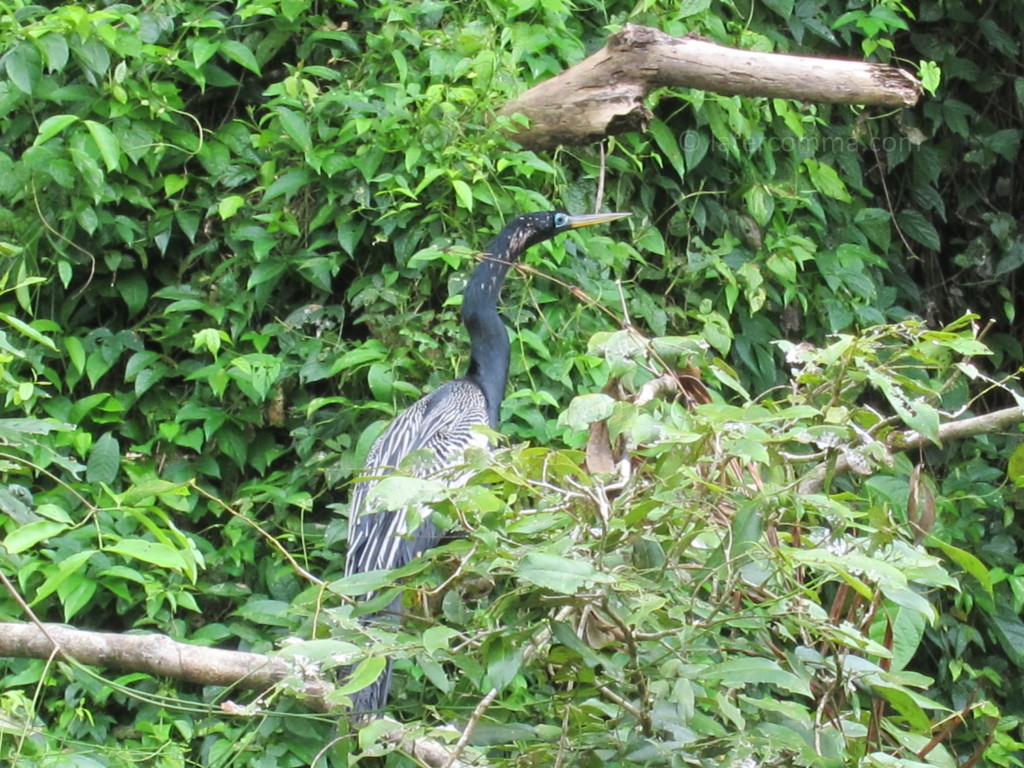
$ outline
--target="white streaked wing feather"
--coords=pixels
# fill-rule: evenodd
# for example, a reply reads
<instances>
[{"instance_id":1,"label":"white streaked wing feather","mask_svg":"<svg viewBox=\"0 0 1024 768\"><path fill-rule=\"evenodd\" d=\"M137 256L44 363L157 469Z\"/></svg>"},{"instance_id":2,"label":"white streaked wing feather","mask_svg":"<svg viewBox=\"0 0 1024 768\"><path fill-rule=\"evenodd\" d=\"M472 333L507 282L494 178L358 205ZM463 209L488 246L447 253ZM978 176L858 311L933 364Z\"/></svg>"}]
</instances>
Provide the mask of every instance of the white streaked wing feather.
<instances>
[{"instance_id":1,"label":"white streaked wing feather","mask_svg":"<svg viewBox=\"0 0 1024 768\"><path fill-rule=\"evenodd\" d=\"M367 494L380 477L391 473L413 452L426 449L433 453L434 459L410 470L417 476L430 476L446 467L461 464L465 448L472 446L486 446L486 439L472 428L487 424L486 401L477 385L461 379L447 383L418 401L397 417L373 445L368 455L362 479L354 486L350 508L349 552L346 561L346 575L358 572L399 567L420 552L435 545L440 535L429 519L425 519L417 530L409 535L406 511L369 512L365 507ZM465 479L452 478L452 483L461 484Z\"/></svg>"}]
</instances>

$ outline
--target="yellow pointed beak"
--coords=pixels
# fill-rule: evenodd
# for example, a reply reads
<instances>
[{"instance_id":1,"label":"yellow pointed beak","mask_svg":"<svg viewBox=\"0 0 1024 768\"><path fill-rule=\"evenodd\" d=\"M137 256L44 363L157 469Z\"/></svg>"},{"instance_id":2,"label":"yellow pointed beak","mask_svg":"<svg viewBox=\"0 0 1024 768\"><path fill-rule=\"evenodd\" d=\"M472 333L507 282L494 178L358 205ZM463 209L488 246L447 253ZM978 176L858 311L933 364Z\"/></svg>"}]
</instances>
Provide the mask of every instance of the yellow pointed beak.
<instances>
[{"instance_id":1,"label":"yellow pointed beak","mask_svg":"<svg viewBox=\"0 0 1024 768\"><path fill-rule=\"evenodd\" d=\"M569 216L569 229L575 229L600 224L616 220L630 216L631 212L611 212L605 213L586 214L574 216Z\"/></svg>"}]
</instances>

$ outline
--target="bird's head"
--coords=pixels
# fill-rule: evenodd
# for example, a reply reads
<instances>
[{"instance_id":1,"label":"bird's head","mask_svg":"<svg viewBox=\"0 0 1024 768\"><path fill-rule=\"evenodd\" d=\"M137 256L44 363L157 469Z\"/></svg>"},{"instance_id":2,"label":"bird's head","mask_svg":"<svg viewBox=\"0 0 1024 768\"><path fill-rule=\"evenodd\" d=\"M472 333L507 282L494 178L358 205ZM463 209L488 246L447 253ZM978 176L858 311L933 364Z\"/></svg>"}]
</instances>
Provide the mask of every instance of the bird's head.
<instances>
[{"instance_id":1,"label":"bird's head","mask_svg":"<svg viewBox=\"0 0 1024 768\"><path fill-rule=\"evenodd\" d=\"M617 220L632 215L627 212L618 212L587 214L573 216L561 211L542 212L523 214L515 218L507 224L503 231L508 234L509 243L514 250L519 252L545 240L549 239L562 232Z\"/></svg>"}]
</instances>

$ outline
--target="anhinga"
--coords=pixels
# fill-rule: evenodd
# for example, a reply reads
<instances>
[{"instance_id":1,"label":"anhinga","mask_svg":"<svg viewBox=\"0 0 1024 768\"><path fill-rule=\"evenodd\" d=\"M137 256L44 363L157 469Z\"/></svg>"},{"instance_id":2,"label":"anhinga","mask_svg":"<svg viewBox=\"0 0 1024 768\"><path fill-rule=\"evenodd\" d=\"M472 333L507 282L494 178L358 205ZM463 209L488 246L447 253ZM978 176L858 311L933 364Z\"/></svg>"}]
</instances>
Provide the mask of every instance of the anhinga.
<instances>
[{"instance_id":1,"label":"anhinga","mask_svg":"<svg viewBox=\"0 0 1024 768\"><path fill-rule=\"evenodd\" d=\"M394 471L410 453L425 449L433 454L433 461L425 461L415 472L424 476L463 462L464 451L471 446L486 447L486 440L474 429L478 426L498 427L500 407L507 381L511 343L497 308L500 291L509 268L526 249L565 231L616 220L630 213L604 213L574 216L561 212L541 212L520 215L507 224L489 245L480 264L474 270L463 293L462 319L470 338L471 355L466 376L448 382L419 400L397 417L371 447L362 476L366 478L355 484L352 494L345 575L401 567L418 555L440 543L441 533L428 516L413 530L408 530L408 516L404 510L367 512L363 509L369 492L379 478ZM355 694L352 708L355 713L365 713L384 708L390 687L391 662L374 684Z\"/></svg>"}]
</instances>

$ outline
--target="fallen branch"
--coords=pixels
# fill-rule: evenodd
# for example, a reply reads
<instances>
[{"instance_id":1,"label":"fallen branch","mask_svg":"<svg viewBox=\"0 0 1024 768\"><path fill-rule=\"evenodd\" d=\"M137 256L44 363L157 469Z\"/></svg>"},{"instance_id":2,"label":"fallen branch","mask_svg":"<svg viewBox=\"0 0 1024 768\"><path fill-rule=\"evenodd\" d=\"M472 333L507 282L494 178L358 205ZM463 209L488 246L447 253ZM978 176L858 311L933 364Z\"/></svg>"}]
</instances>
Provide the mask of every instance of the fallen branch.
<instances>
[{"instance_id":1,"label":"fallen branch","mask_svg":"<svg viewBox=\"0 0 1024 768\"><path fill-rule=\"evenodd\" d=\"M244 652L204 647L178 642L164 635L104 633L74 629L55 624L0 623L0 657L48 658L55 652L83 664L125 671L139 672L204 685L232 686L252 690L266 690L285 679L297 676L296 664L285 659ZM332 689L329 684L314 678L304 679L297 694L306 705L317 711L327 711L326 694Z\"/></svg>"},{"instance_id":2,"label":"fallen branch","mask_svg":"<svg viewBox=\"0 0 1024 768\"><path fill-rule=\"evenodd\" d=\"M516 140L530 149L550 149L560 144L573 145L588 143L612 135L644 129L652 116L644 101L652 90L664 87L698 89L722 94L793 99L809 102L867 105L901 108L915 105L922 89L915 77L902 69L877 63L741 50L690 37L675 38L657 29L629 24L609 39L606 47L559 75L528 90L499 109L501 115L523 114L530 124L517 130Z\"/></svg>"},{"instance_id":3,"label":"fallen branch","mask_svg":"<svg viewBox=\"0 0 1024 768\"><path fill-rule=\"evenodd\" d=\"M1024 409L1015 407L940 425L938 432L939 441L943 443L1001 431L1024 422ZM818 465L800 482L798 489L801 494L820 493L828 476L838 476L850 471L851 465L847 457L841 455L836 458L834 464L824 463ZM931 444L931 439L921 433L911 430L893 432L886 441L886 446L892 453L905 452Z\"/></svg>"},{"instance_id":4,"label":"fallen branch","mask_svg":"<svg viewBox=\"0 0 1024 768\"><path fill-rule=\"evenodd\" d=\"M285 680L300 680L300 688L289 690L313 711L328 712L328 696L333 686L306 672L296 661L251 653L203 647L179 642L160 634L126 634L94 632L69 628L58 624L9 623L0 623L0 657L50 659L54 654L86 665L126 671L140 672L202 685L211 685L266 691ZM385 738L430 768L470 768L443 744L426 738L406 736L398 722ZM248 709L225 702L221 707L226 714L246 714Z\"/></svg>"}]
</instances>

